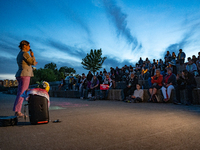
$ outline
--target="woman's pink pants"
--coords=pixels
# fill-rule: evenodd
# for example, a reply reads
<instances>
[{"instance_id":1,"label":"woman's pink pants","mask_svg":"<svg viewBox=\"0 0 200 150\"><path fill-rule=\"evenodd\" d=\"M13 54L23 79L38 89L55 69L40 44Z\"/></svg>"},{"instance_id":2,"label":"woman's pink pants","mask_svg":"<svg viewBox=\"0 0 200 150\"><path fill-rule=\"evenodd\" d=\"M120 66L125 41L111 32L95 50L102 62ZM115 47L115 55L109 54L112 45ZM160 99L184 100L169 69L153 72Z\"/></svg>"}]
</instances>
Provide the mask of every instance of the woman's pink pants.
<instances>
[{"instance_id":1,"label":"woman's pink pants","mask_svg":"<svg viewBox=\"0 0 200 150\"><path fill-rule=\"evenodd\" d=\"M18 90L16 99L14 104L13 111L17 112L21 112L22 105L24 98L21 97L21 95L24 91L28 89L30 81L30 77L26 76L21 76L23 77L18 77L16 78L18 82Z\"/></svg>"}]
</instances>

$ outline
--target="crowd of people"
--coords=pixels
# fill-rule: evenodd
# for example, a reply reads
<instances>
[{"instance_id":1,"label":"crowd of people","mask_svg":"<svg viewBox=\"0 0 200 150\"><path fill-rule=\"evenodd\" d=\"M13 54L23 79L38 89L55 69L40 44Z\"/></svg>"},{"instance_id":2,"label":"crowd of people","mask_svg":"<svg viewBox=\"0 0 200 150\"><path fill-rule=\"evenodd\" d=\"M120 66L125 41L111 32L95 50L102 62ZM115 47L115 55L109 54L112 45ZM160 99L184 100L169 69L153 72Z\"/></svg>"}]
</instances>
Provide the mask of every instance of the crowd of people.
<instances>
[{"instance_id":1,"label":"crowd of people","mask_svg":"<svg viewBox=\"0 0 200 150\"><path fill-rule=\"evenodd\" d=\"M126 82L126 86L123 90L122 94L123 96L123 100L127 102L143 102L143 89L148 87L150 97L148 101L151 102L158 102L157 92L160 88L162 92L164 97L164 102L167 102L170 98L172 89L175 89L176 93L176 101L174 101L175 105L180 103L180 90L186 89L188 94L187 101L187 105L191 105L193 101L192 92L197 85L196 81L194 77L200 75L200 51L197 58L195 55L187 58L187 62L185 63L186 56L184 52L180 48L178 55L176 55L173 51L172 55L168 50L164 58L164 63L162 59L158 60L154 59L152 64L148 58L144 61L141 57L135 67L125 65L124 67L120 68L116 67L115 69L111 67L109 71L104 70L96 73L94 76L89 70L89 72L86 77L84 73L76 81L75 78L71 78L67 89L72 89L73 85L80 91L80 99L89 98L95 101L95 91L100 89L101 93L101 99L107 99L109 89L116 88L116 83L122 81ZM16 74L16 78L18 82L18 90L16 99L13 107L13 111L15 111L15 116L19 117L23 117L25 116L21 111L23 100L21 96L23 92L27 90L30 82L30 78L34 76L33 73L32 65L36 66L37 64L33 51L30 48L30 44L27 40L22 40L19 45L20 50L17 57L18 70ZM138 80L148 81L148 85L139 85ZM59 87L60 90L66 84L63 78ZM181 72L178 72L180 65L184 68Z\"/></svg>"},{"instance_id":2,"label":"crowd of people","mask_svg":"<svg viewBox=\"0 0 200 150\"><path fill-rule=\"evenodd\" d=\"M197 85L195 77L200 75L200 51L197 58L194 54L192 57L188 57L186 62L186 56L184 52L180 48L178 55L176 55L173 51L172 55L168 50L164 58L164 62L162 59L158 60L153 59L152 64L149 59L144 60L140 59L136 64L135 67L125 65L124 67L120 68L116 67L115 69L111 67L109 71L105 70L98 72L94 75L89 71L86 77L84 73L79 77L76 86L79 90L81 99L87 98L95 100L95 90L101 89L100 84L108 85L108 88L100 90L101 94L100 99L107 99L109 89L113 88L114 90L116 87L116 83L122 81L126 82L126 88L124 88L122 93L123 101L130 102L141 102L143 99L143 89L149 88L149 92L150 98L147 102L157 102L158 100L157 91L160 89L162 92L164 98L163 101L165 102L169 101L173 88L176 92L176 101L174 101L175 105L180 103L180 90L186 89L188 93L188 97L187 106L193 103L192 91ZM143 80L148 81L146 85L140 85L137 80ZM180 72L178 71L180 67L185 68ZM90 94L84 94L88 92Z\"/></svg>"}]
</instances>

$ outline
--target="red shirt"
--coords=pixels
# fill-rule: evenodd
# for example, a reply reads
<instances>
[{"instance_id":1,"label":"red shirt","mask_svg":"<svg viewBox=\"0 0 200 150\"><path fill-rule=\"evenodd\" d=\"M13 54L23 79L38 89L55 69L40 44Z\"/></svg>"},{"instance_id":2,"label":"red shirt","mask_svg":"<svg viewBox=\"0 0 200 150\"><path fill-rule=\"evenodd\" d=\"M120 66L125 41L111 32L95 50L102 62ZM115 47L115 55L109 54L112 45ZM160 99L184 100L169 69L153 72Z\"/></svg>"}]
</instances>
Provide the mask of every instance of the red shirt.
<instances>
[{"instance_id":1,"label":"red shirt","mask_svg":"<svg viewBox=\"0 0 200 150\"><path fill-rule=\"evenodd\" d=\"M160 86L162 86L163 76L164 75L160 75L158 78L156 75L152 77L154 78L151 80L152 85L153 84L156 83ZM156 78L157 78L157 79L156 80Z\"/></svg>"}]
</instances>

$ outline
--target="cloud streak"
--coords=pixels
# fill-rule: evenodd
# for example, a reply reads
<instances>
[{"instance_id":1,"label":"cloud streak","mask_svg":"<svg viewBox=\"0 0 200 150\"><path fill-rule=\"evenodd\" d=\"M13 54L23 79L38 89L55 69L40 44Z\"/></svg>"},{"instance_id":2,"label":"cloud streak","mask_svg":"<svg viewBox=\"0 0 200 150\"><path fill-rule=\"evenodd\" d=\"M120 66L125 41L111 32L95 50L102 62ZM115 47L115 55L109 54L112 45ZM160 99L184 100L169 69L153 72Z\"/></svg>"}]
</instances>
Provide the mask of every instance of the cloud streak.
<instances>
[{"instance_id":1,"label":"cloud streak","mask_svg":"<svg viewBox=\"0 0 200 150\"><path fill-rule=\"evenodd\" d=\"M191 28L186 32L185 33L183 36L183 37L180 41L180 42L172 44L167 47L165 52L168 51L171 53L173 52L178 53L179 48L180 49L183 49L187 46L194 42L191 38L197 33L198 33L199 27L200 29L200 22L198 22L191 26Z\"/></svg>"},{"instance_id":2,"label":"cloud streak","mask_svg":"<svg viewBox=\"0 0 200 150\"><path fill-rule=\"evenodd\" d=\"M127 14L123 13L121 9L121 7L117 6L116 2L113 0L103 0L103 2L105 9L107 13L107 16L111 19L115 26L116 27L118 36L121 35L126 39L129 44L132 44L132 50L133 50L137 47L138 43L137 38L132 35L130 30L127 26Z\"/></svg>"},{"instance_id":3,"label":"cloud streak","mask_svg":"<svg viewBox=\"0 0 200 150\"><path fill-rule=\"evenodd\" d=\"M48 40L46 44L50 46L50 47L54 47L54 48L64 52L72 56L73 57L84 58L82 57L86 56L86 53L81 49L77 49L79 48L74 47L61 43L61 42L50 39L51 40Z\"/></svg>"},{"instance_id":4,"label":"cloud streak","mask_svg":"<svg viewBox=\"0 0 200 150\"><path fill-rule=\"evenodd\" d=\"M80 26L86 33L88 37L88 41L90 44L94 44L94 43L91 37L91 33L90 29L88 25L83 18L81 18L79 14L78 14L67 5L69 4L65 3L66 4L62 3L61 5L61 3L57 5L59 9L64 15L66 18L67 19L69 18L76 23L80 25Z\"/></svg>"}]
</instances>

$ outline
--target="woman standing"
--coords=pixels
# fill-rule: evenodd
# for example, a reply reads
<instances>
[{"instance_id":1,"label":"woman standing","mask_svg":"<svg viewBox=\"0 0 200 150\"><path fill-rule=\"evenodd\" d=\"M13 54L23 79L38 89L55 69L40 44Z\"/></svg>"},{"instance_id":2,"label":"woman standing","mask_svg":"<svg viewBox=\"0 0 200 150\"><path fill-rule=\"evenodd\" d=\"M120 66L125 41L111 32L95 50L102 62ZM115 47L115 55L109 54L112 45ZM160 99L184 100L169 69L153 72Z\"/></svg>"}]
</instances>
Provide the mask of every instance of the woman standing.
<instances>
[{"instance_id":1,"label":"woman standing","mask_svg":"<svg viewBox=\"0 0 200 150\"><path fill-rule=\"evenodd\" d=\"M14 104L13 111L15 111L15 116L22 117L25 115L21 113L21 109L23 101L23 99L21 96L21 95L24 91L28 89L30 81L30 77L33 77L33 74L32 65L37 65L37 63L35 59L34 54L31 50L29 56L28 52L30 49L30 45L28 41L23 40L22 42L21 40L19 47L21 50L19 53L17 57L17 61L18 67L19 68L15 76L18 82L18 91L16 99Z\"/></svg>"}]
</instances>

